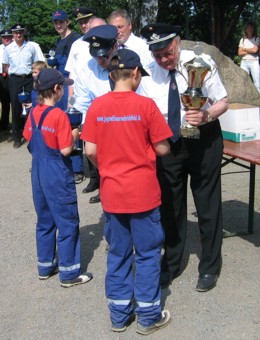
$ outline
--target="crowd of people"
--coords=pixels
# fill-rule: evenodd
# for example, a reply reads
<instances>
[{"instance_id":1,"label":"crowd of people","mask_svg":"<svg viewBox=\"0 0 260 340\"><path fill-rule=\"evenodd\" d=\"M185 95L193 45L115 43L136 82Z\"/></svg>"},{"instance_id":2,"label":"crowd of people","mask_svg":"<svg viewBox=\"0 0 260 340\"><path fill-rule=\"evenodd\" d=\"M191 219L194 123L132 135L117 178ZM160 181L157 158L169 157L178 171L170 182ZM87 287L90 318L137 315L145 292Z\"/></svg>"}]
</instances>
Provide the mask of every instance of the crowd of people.
<instances>
[{"instance_id":1,"label":"crowd of people","mask_svg":"<svg viewBox=\"0 0 260 340\"><path fill-rule=\"evenodd\" d=\"M218 118L228 109L227 92L217 71L206 77L201 89L208 99L205 105L198 107L184 107L180 97L187 89L188 69L178 67L192 61L196 56L193 51L181 49L180 27L168 24L152 23L142 28L140 38L134 34L130 15L124 10L112 11L107 21L99 17L96 10L80 6L72 12L83 36L69 30L69 16L64 10L53 12L51 19L59 37L47 63L38 44L27 40L24 26L19 23L1 33L3 44L3 68L1 78L1 100L2 106L1 129L8 128L10 101L12 109L12 137L14 149L22 146L22 136L29 142L28 147L32 157L32 187L34 204L37 216L36 235L38 274L40 281L59 273L61 287L69 287L86 283L92 279L92 273L81 273L79 220L76 188L75 184L82 182L84 175L83 152L73 156L72 152L75 148L84 150L87 157L90 180L83 193L99 191L97 195L90 198L90 203L101 202L105 218L104 234L108 244L107 265L105 288L113 331L122 332L137 318L137 332L144 335L150 334L168 325L171 319L169 311L161 309L161 289L168 287L183 270L182 263L187 231L187 188L189 180L197 212L201 243L201 254L198 269L197 292L206 292L215 287L221 271L222 259L221 254L222 238L221 165L223 150L223 139ZM252 66L259 48L259 39L255 38L252 28L246 28L246 37L239 43L239 52L243 57L242 67L249 69L256 85L259 89ZM81 127L72 129L68 111L71 107L82 114ZM185 121L189 126L198 127L199 138L190 138L181 134L181 126ZM33 93L28 103L20 103L18 95L22 92ZM215 64L211 57L203 54L209 68L215 68ZM26 120L21 115L23 105L30 109ZM3 96L2 87L11 95Z\"/></svg>"}]
</instances>

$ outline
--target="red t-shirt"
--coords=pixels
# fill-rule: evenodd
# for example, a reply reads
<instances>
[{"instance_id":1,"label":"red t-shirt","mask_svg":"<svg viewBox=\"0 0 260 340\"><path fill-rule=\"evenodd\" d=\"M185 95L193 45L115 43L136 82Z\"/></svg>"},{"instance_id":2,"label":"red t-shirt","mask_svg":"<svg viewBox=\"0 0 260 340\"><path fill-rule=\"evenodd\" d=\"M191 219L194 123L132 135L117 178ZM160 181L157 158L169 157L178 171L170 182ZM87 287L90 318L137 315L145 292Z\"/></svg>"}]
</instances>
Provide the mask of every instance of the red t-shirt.
<instances>
[{"instance_id":1,"label":"red t-shirt","mask_svg":"<svg viewBox=\"0 0 260 340\"><path fill-rule=\"evenodd\" d=\"M160 190L156 174L156 156L152 144L159 142L172 136L172 133L165 120L155 103L152 99L141 96L132 91L126 92L110 92L95 99L88 110L81 137L81 139L97 144L97 158L99 171L101 179L100 190L100 195L103 208L105 211L115 213L125 213L144 212L159 206L161 203Z\"/></svg>"},{"instance_id":2,"label":"red t-shirt","mask_svg":"<svg viewBox=\"0 0 260 340\"><path fill-rule=\"evenodd\" d=\"M51 148L60 150L68 147L73 145L72 129L67 114L59 108L53 108L47 115L43 122L42 128L41 129L45 143ZM33 110L33 116L36 124L38 124L43 111L49 107L48 105L37 105ZM26 140L30 141L32 134L32 128L30 115L29 115L24 128L23 135Z\"/></svg>"}]
</instances>

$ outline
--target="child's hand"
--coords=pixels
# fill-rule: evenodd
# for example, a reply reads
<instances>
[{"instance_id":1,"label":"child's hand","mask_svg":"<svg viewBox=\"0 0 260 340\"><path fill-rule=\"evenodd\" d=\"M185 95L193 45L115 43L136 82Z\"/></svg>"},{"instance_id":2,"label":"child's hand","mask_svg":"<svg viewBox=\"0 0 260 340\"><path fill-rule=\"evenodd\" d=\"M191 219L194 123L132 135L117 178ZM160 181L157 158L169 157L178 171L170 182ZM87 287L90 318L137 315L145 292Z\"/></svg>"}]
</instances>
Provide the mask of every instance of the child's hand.
<instances>
[{"instance_id":1,"label":"child's hand","mask_svg":"<svg viewBox=\"0 0 260 340\"><path fill-rule=\"evenodd\" d=\"M78 140L79 136L79 132L78 128L76 128L72 130L72 133L74 141L75 142Z\"/></svg>"},{"instance_id":2,"label":"child's hand","mask_svg":"<svg viewBox=\"0 0 260 340\"><path fill-rule=\"evenodd\" d=\"M24 103L21 105L27 109L31 108L32 107L32 103Z\"/></svg>"}]
</instances>

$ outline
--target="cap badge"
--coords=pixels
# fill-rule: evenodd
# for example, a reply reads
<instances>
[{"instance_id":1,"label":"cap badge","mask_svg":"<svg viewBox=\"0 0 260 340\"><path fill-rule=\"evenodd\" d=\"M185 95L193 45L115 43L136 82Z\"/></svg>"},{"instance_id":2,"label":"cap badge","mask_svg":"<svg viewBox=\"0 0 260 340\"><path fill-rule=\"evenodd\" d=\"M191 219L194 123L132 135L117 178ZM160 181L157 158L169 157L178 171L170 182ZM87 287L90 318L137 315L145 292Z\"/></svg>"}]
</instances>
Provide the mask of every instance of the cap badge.
<instances>
[{"instance_id":1,"label":"cap badge","mask_svg":"<svg viewBox=\"0 0 260 340\"><path fill-rule=\"evenodd\" d=\"M159 35L155 33L153 33L150 38L152 40L159 40L160 39L160 35Z\"/></svg>"},{"instance_id":2,"label":"cap badge","mask_svg":"<svg viewBox=\"0 0 260 340\"><path fill-rule=\"evenodd\" d=\"M100 43L96 42L93 42L92 45L92 47L96 48L100 47Z\"/></svg>"}]
</instances>

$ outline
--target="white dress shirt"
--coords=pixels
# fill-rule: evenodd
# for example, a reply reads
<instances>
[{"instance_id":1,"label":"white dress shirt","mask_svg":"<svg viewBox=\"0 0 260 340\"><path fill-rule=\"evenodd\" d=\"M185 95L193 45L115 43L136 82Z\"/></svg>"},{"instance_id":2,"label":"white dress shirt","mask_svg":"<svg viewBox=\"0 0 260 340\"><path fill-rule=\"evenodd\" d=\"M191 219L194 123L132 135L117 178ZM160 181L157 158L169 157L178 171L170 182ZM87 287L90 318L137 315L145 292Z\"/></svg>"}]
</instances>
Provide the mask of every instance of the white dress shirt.
<instances>
[{"instance_id":1,"label":"white dress shirt","mask_svg":"<svg viewBox=\"0 0 260 340\"><path fill-rule=\"evenodd\" d=\"M75 75L77 72L77 70L81 69L91 57L90 53L89 52L89 43L85 41L83 41L83 36L78 39L72 44L68 58L65 66L65 70L70 73L70 78L74 79L75 81Z\"/></svg>"},{"instance_id":2,"label":"white dress shirt","mask_svg":"<svg viewBox=\"0 0 260 340\"><path fill-rule=\"evenodd\" d=\"M3 45L2 43L0 46L0 73L4 72L3 71L3 64L2 66L3 62L3 55L5 47L4 43Z\"/></svg>"},{"instance_id":3,"label":"white dress shirt","mask_svg":"<svg viewBox=\"0 0 260 340\"><path fill-rule=\"evenodd\" d=\"M140 94L152 98L155 102L167 120L168 120L168 99L170 76L169 71L162 68L154 61L147 70L150 76L143 77L139 88ZM216 102L227 96L226 90L221 80L215 63L209 55L204 54L201 56L205 62L211 66L212 71L209 71L205 78L202 88L203 95L207 96L208 100L202 109L206 109ZM188 79L187 72L183 64L184 63L191 60L196 56L193 51L183 50L180 55L179 68L175 76L178 88L179 94L181 94L185 92L188 86L187 77ZM182 123L185 122L183 118L185 114L184 106L181 104L181 117Z\"/></svg>"},{"instance_id":4,"label":"white dress shirt","mask_svg":"<svg viewBox=\"0 0 260 340\"><path fill-rule=\"evenodd\" d=\"M149 52L149 48L144 39L138 37L132 33L131 34L126 42L125 41L124 48L130 49L137 53L139 56L143 67L145 67L154 61L154 60L150 51ZM120 49L120 45L119 43L119 47Z\"/></svg>"}]
</instances>

